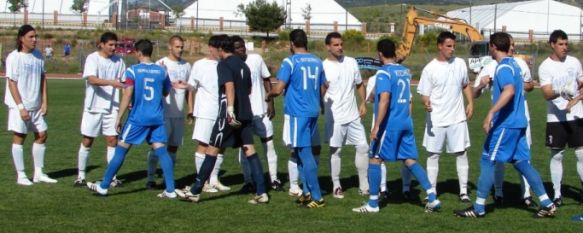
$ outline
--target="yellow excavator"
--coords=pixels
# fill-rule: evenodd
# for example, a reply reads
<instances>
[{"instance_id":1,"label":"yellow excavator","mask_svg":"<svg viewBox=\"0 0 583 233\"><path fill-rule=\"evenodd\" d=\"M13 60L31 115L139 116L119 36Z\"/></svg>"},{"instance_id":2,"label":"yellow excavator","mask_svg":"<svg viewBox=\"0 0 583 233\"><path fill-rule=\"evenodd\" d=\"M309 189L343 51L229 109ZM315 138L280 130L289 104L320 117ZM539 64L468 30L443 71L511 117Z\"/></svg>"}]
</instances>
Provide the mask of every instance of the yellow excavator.
<instances>
[{"instance_id":1,"label":"yellow excavator","mask_svg":"<svg viewBox=\"0 0 583 233\"><path fill-rule=\"evenodd\" d=\"M417 29L418 25L422 25L433 26L446 29L467 36L472 43L470 50L470 56L468 59L468 64L470 69L476 72L480 70L483 65L488 63L491 59L488 49L488 44L478 30L470 25L464 19L453 18L430 11L429 10L419 9L436 17L437 18L430 18L418 16L417 9L414 7L410 7L406 16L402 38L402 41L397 49L396 53L398 62L401 62L407 58L411 52L415 37L417 33Z\"/></svg>"}]
</instances>

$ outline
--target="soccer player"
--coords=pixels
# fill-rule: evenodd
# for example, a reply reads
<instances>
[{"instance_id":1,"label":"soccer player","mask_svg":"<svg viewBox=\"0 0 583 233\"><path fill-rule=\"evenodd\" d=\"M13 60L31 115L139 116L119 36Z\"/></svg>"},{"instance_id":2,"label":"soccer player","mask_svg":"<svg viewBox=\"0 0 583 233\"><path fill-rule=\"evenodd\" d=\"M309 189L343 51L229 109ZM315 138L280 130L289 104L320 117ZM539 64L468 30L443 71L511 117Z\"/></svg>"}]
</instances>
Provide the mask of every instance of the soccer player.
<instances>
[{"instance_id":1,"label":"soccer player","mask_svg":"<svg viewBox=\"0 0 583 233\"><path fill-rule=\"evenodd\" d=\"M483 93L484 89L490 86L495 73L498 63L494 60L484 66L478 75L474 83L473 92L474 98L477 98ZM494 196L495 202L499 205L503 204L503 187L505 168L505 163L496 163L494 188L495 192ZM515 59L521 70L521 74L523 81L523 95L533 90L535 85L533 84L530 69L525 61L521 59ZM525 177L521 176L520 180L523 196L523 203L528 207L536 208L536 204L533 200L530 193L530 186ZM528 123L529 123L526 130L526 135L529 148L531 144L530 118L527 101L525 95L525 112ZM511 37L511 47L509 51L509 56L513 56L514 52L514 41Z\"/></svg>"},{"instance_id":2,"label":"soccer player","mask_svg":"<svg viewBox=\"0 0 583 233\"><path fill-rule=\"evenodd\" d=\"M343 54L343 41L339 32L331 32L326 36L325 41L328 52L328 56L323 62L324 71L327 80L325 89L324 102L326 125L326 140L329 144L330 148L330 167L333 186L333 197L338 198L344 198L343 190L340 183L341 161L341 153L343 144L355 145L356 152L354 161L356 166L359 180L359 193L363 195L368 194L368 182L367 178L368 160L368 151L369 147L367 141L364 127L361 122L361 117L365 116L367 110L366 105L365 89L356 60ZM360 99L359 106L356 102L355 89Z\"/></svg>"},{"instance_id":3,"label":"soccer player","mask_svg":"<svg viewBox=\"0 0 583 233\"><path fill-rule=\"evenodd\" d=\"M417 163L417 152L410 109L411 100L410 85L411 75L408 68L396 63L395 44L386 38L377 42L377 50L379 58L384 66L376 72L375 99L374 111L376 120L372 131L370 135L371 145L368 173L370 192L369 202L360 207L352 208L352 212L365 213L379 213L379 187L381 179L381 173L380 164L384 161L402 161L416 178L428 195L428 201L425 207L425 212L431 212L438 211L441 207L441 202L437 199L435 191L432 187L422 166Z\"/></svg>"},{"instance_id":4,"label":"soccer player","mask_svg":"<svg viewBox=\"0 0 583 233\"><path fill-rule=\"evenodd\" d=\"M252 85L251 93L249 97L250 98L253 115L253 122L252 126L255 134L260 137L263 149L266 154L272 189L278 191L283 191L282 183L277 177L277 155L274 147L273 138L273 127L271 119L275 116L274 105L273 100L265 102L265 94L271 90L271 83L270 79L271 75L261 55L257 54L248 54L245 45L245 41L240 36L233 36L235 50L235 54L243 59L249 68L251 73ZM239 159L243 168L243 172L246 184L250 183L252 179L250 167L244 157L243 150L239 149Z\"/></svg>"},{"instance_id":5,"label":"soccer player","mask_svg":"<svg viewBox=\"0 0 583 233\"><path fill-rule=\"evenodd\" d=\"M83 77L86 82L84 105L80 129L82 136L81 144L78 153L78 174L77 178L74 182L74 187L82 187L86 186L86 169L92 145L96 137L103 134L106 142L106 162L110 162L115 152L115 148L117 144L117 132L115 122L119 109L119 99L122 86L123 75L126 69L125 63L121 57L115 54L116 45L118 38L116 34L112 32L106 32L101 35L98 45L98 50L87 56L83 72ZM113 187L120 185L122 182L114 177L112 184Z\"/></svg>"},{"instance_id":6,"label":"soccer player","mask_svg":"<svg viewBox=\"0 0 583 233\"><path fill-rule=\"evenodd\" d=\"M87 187L92 191L103 196L107 195L111 181L122 165L132 145L141 144L145 139L149 143L154 150L154 155L159 157L160 162L163 172L166 188L158 197L163 198L176 198L174 186L173 163L168 153L166 145L167 139L166 131L164 121L164 96L167 96L172 86L171 82L165 69L159 65L155 64L151 61L151 56L153 49L153 43L146 39L142 39L135 42L136 56L140 63L132 66L125 71L125 87L119 109L120 111L116 119L115 124L117 129L121 129L121 121L131 101L132 107L127 120L123 127L120 138L116 147L114 156L108 165L103 178L101 182L87 182Z\"/></svg>"},{"instance_id":7,"label":"soccer player","mask_svg":"<svg viewBox=\"0 0 583 233\"><path fill-rule=\"evenodd\" d=\"M209 144L206 151L206 155L192 187L187 187L177 192L181 198L194 202L198 202L205 182L209 177L217 159L217 155L223 152L228 147L243 147L243 149L251 169L252 175L256 190L256 196L248 203L255 204L267 203L269 201L264 181L262 166L253 144L253 131L252 127L253 115L249 95L252 87L251 74L249 69L243 60L234 54L234 40L226 35L221 37L219 52L220 60L217 66L218 79L219 111L210 139Z\"/></svg>"},{"instance_id":8,"label":"soccer player","mask_svg":"<svg viewBox=\"0 0 583 233\"><path fill-rule=\"evenodd\" d=\"M436 189L437 179L439 168L439 160L444 144L446 144L447 152L455 155L459 187L459 199L463 202L470 202L467 189L469 166L467 155L467 149L470 145L470 141L467 123L473 116L473 103L472 88L469 84L467 66L463 59L455 57L455 35L447 30L439 34L437 38L438 55L423 68L417 91L421 96L427 113L424 133L423 144L429 154L427 160L427 174L433 189ZM465 109L462 95L466 97L467 105Z\"/></svg>"},{"instance_id":9,"label":"soccer player","mask_svg":"<svg viewBox=\"0 0 583 233\"><path fill-rule=\"evenodd\" d=\"M318 130L317 123L317 119L321 109L321 87L325 84L326 80L321 60L307 51L308 42L306 34L302 29L295 29L290 32L290 49L293 54L283 60L277 76L278 81L267 97L268 100L281 94L285 87L284 100L284 118L287 118L287 125L284 121L283 137L284 141L288 147L293 148L293 153L297 158L297 164L300 176L303 180L303 195L297 200L307 208L320 208L325 206L325 202L321 194L317 172L318 166L312 150L313 143Z\"/></svg>"},{"instance_id":10,"label":"soccer player","mask_svg":"<svg viewBox=\"0 0 583 233\"><path fill-rule=\"evenodd\" d=\"M548 197L538 173L529 162L530 158L530 151L525 134L528 123L526 119L524 104L523 83L520 68L513 58L508 55L510 48L511 40L509 34L502 32L498 32L491 35L489 44L490 54L498 63L492 84L493 104L483 122L483 128L487 135L480 162L480 174L477 185L477 197L473 206L462 210L454 210L455 216L476 218L486 216L485 202L494 182L494 172L496 163L505 163L510 162L528 181L541 203L541 208L536 212L535 217L548 217L553 216L557 210L556 206Z\"/></svg>"},{"instance_id":11,"label":"soccer player","mask_svg":"<svg viewBox=\"0 0 583 233\"><path fill-rule=\"evenodd\" d=\"M28 131L33 131L35 140L32 146L32 153L34 164L34 171L33 182L57 183L57 180L51 178L43 172L46 147L45 143L47 139L47 125L45 118L48 109L47 84L45 76L44 61L41 52L36 49L37 39L37 34L35 29L29 25L23 25L18 29L17 40L17 49L11 52L8 56L6 62L6 72L7 82L5 94L5 103L8 107L8 131L13 132L12 145L12 156L17 175L17 179L16 183L20 185L29 186L33 184L27 177L24 169L23 146Z\"/></svg>"},{"instance_id":12,"label":"soccer player","mask_svg":"<svg viewBox=\"0 0 583 233\"><path fill-rule=\"evenodd\" d=\"M562 159L563 161L563 153L566 145L575 149L575 154L577 158L576 168L583 186L583 118L583 105L580 101L583 97L581 94L581 90L583 82L583 73L580 62L577 58L567 55L568 49L568 41L567 34L560 30L556 30L551 33L549 40L549 44L552 49L552 54L539 65L539 75L541 87L543 95L547 102L546 146L550 148L551 157L550 164L551 179L553 184L554 194L554 201L558 206L562 205L561 183L563 172ZM583 189L580 193L580 201L583 202Z\"/></svg>"},{"instance_id":13,"label":"soccer player","mask_svg":"<svg viewBox=\"0 0 583 233\"><path fill-rule=\"evenodd\" d=\"M172 88L168 96L166 96L164 104L165 114L165 126L168 139L167 146L169 154L174 164L176 164L176 154L178 149L182 144L185 124L185 110L184 105L187 94L185 89ZM184 49L184 39L177 34L169 38L168 45L169 55L155 62L165 68L172 83L181 82L187 82L190 74L191 67L189 63L182 58L182 54ZM149 151L148 158L147 180L146 188L154 188L156 184L154 178L156 167L158 163L158 156L154 155L153 151Z\"/></svg>"},{"instance_id":14,"label":"soccer player","mask_svg":"<svg viewBox=\"0 0 583 233\"><path fill-rule=\"evenodd\" d=\"M219 94L217 68L219 58L219 54L218 50L220 46L221 35L210 36L208 43L208 53L206 57L199 60L193 64L188 83L194 89L189 95L189 103L193 103L189 107L190 114L195 117L195 124L192 139L197 140L197 146L195 154L195 164L197 173L200 173L200 167L204 160L206 151L210 141L212 131L219 112ZM210 178L210 185L205 185L202 191L214 193L220 191L227 191L231 188L224 185L218 180L218 176L223 159L223 154L219 153L216 160L215 166L212 171Z\"/></svg>"}]
</instances>

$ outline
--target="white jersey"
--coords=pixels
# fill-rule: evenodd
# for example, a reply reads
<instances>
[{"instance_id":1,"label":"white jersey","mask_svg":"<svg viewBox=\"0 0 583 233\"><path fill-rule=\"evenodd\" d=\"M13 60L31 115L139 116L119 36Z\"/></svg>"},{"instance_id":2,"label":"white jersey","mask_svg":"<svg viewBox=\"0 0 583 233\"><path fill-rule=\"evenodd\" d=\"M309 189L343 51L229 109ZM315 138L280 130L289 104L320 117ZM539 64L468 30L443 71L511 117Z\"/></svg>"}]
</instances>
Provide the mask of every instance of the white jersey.
<instances>
[{"instance_id":1,"label":"white jersey","mask_svg":"<svg viewBox=\"0 0 583 233\"><path fill-rule=\"evenodd\" d=\"M496 68L498 64L496 60L492 60L491 62L484 66L478 75L474 83L474 88L478 87L482 78L489 77L493 80L495 75ZM521 69L521 75L524 82L532 82L532 76L528 65L523 59L515 58L515 60ZM526 97L525 100L525 112L527 120L530 121L530 117L528 105ZM521 94L526 95L524 88Z\"/></svg>"},{"instance_id":2,"label":"white jersey","mask_svg":"<svg viewBox=\"0 0 583 233\"><path fill-rule=\"evenodd\" d=\"M359 113L355 95L355 86L361 84L362 80L356 60L351 57L345 56L342 62L325 59L323 62L323 66L328 86L327 90L324 96L324 103L326 107L326 113L327 119L331 119L332 116L334 121L337 124L344 124L353 121L359 117Z\"/></svg>"},{"instance_id":3,"label":"white jersey","mask_svg":"<svg viewBox=\"0 0 583 233\"><path fill-rule=\"evenodd\" d=\"M45 72L44 67L44 61L40 51L35 49L30 53L22 53L15 50L7 56L6 65L6 74L7 78L17 82L17 88L21 98L22 103L27 111L35 111L40 109L42 102L42 93L41 89L42 83L42 76ZM18 108L8 87L8 82L6 82L5 103L9 108Z\"/></svg>"},{"instance_id":4,"label":"white jersey","mask_svg":"<svg viewBox=\"0 0 583 233\"><path fill-rule=\"evenodd\" d=\"M196 89L195 101L194 105L193 116L212 120L216 120L219 111L218 94L218 75L217 70L218 60L211 60L207 58L204 58L197 61L193 64L188 83Z\"/></svg>"},{"instance_id":5,"label":"white jersey","mask_svg":"<svg viewBox=\"0 0 583 233\"><path fill-rule=\"evenodd\" d=\"M271 75L262 57L258 54L248 54L247 58L245 62L249 68L251 73L252 87L251 94L249 95L251 104L252 110L253 115L258 116L265 114L267 111L267 104L265 100L265 90L263 82L264 80L272 76Z\"/></svg>"},{"instance_id":6,"label":"white jersey","mask_svg":"<svg viewBox=\"0 0 583 233\"><path fill-rule=\"evenodd\" d=\"M429 96L431 103L432 111L428 115L434 127L442 127L452 125L466 120L466 116L464 107L463 92L464 86L468 85L469 81L467 73L467 66L463 59L455 57L451 62L434 59L423 68L417 91L420 95Z\"/></svg>"},{"instance_id":7,"label":"white jersey","mask_svg":"<svg viewBox=\"0 0 583 233\"><path fill-rule=\"evenodd\" d=\"M122 81L126 78L123 77L126 67L124 61L120 56L114 55L112 57L108 58L101 56L98 52L94 52L87 56L85 63L82 77L86 79L91 76L94 76L99 79L106 80L117 80ZM104 86L91 85L87 79L86 81L86 85L84 105L84 111L99 113L109 113L112 111L117 111L119 107L119 101L121 90L117 89L110 85Z\"/></svg>"},{"instance_id":8,"label":"white jersey","mask_svg":"<svg viewBox=\"0 0 583 233\"><path fill-rule=\"evenodd\" d=\"M567 56L564 62L555 61L549 58L544 60L539 67L539 76L541 87L548 85L552 85L555 83L561 83L583 81L583 73L580 61L576 58L571 56ZM565 111L568 101L560 96L547 102L547 122L553 122L572 121L583 117L583 105L580 101L574 106L571 109L569 113Z\"/></svg>"},{"instance_id":9,"label":"white jersey","mask_svg":"<svg viewBox=\"0 0 583 233\"><path fill-rule=\"evenodd\" d=\"M184 105L186 98L186 89L179 89L171 88L171 89L168 95L165 99L165 103L164 108L166 118L175 118L184 117L185 114L184 109ZM176 61L171 60L167 57L164 57L156 62L156 63L165 67L168 73L171 82L180 81L187 82L190 75L191 67L189 63L184 60Z\"/></svg>"}]
</instances>

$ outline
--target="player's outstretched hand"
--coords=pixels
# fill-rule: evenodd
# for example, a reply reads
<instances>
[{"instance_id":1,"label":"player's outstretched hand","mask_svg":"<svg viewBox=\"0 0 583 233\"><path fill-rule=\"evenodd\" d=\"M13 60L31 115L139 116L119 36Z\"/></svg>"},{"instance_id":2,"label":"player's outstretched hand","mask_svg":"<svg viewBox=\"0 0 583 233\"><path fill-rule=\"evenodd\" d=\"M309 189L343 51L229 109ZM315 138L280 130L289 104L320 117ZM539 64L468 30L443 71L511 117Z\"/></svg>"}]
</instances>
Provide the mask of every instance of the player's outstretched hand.
<instances>
[{"instance_id":1,"label":"player's outstretched hand","mask_svg":"<svg viewBox=\"0 0 583 233\"><path fill-rule=\"evenodd\" d=\"M122 130L122 126L121 121L117 120L115 126L116 124L116 130L118 134L121 134Z\"/></svg>"},{"instance_id":2,"label":"player's outstretched hand","mask_svg":"<svg viewBox=\"0 0 583 233\"><path fill-rule=\"evenodd\" d=\"M267 113L266 113L268 118L271 120L275 117L276 113L275 112L275 108L273 102L269 102L268 105L267 109Z\"/></svg>"},{"instance_id":3,"label":"player's outstretched hand","mask_svg":"<svg viewBox=\"0 0 583 233\"><path fill-rule=\"evenodd\" d=\"M432 112L431 102L432 101L428 100L424 103L424 106L427 112Z\"/></svg>"},{"instance_id":4,"label":"player's outstretched hand","mask_svg":"<svg viewBox=\"0 0 583 233\"><path fill-rule=\"evenodd\" d=\"M125 88L125 85L121 82L118 80L112 80L111 86L113 86L115 88L121 89Z\"/></svg>"},{"instance_id":5,"label":"player's outstretched hand","mask_svg":"<svg viewBox=\"0 0 583 233\"><path fill-rule=\"evenodd\" d=\"M572 107L576 105L579 101L579 99L577 98L573 98L575 99L571 99L568 103L565 109L568 112L570 112Z\"/></svg>"},{"instance_id":6,"label":"player's outstretched hand","mask_svg":"<svg viewBox=\"0 0 583 233\"><path fill-rule=\"evenodd\" d=\"M228 124L232 127L237 128L241 127L242 124L236 118L236 116L234 112L234 107L232 106L228 106L227 109L227 120Z\"/></svg>"},{"instance_id":7,"label":"player's outstretched hand","mask_svg":"<svg viewBox=\"0 0 583 233\"><path fill-rule=\"evenodd\" d=\"M190 113L187 113L187 123L188 125L192 125L194 122L194 117L192 112L188 112Z\"/></svg>"},{"instance_id":8,"label":"player's outstretched hand","mask_svg":"<svg viewBox=\"0 0 583 233\"><path fill-rule=\"evenodd\" d=\"M179 81L172 81L171 83L173 88L178 89L189 89L190 87L188 83L182 80L177 80Z\"/></svg>"},{"instance_id":9,"label":"player's outstretched hand","mask_svg":"<svg viewBox=\"0 0 583 233\"><path fill-rule=\"evenodd\" d=\"M26 109L22 109L18 112L20 112L21 119L24 121L27 121L31 119L31 117L29 113Z\"/></svg>"},{"instance_id":10,"label":"player's outstretched hand","mask_svg":"<svg viewBox=\"0 0 583 233\"><path fill-rule=\"evenodd\" d=\"M483 128L486 134L488 134L491 128L492 124L493 114L489 112L483 122Z\"/></svg>"},{"instance_id":11,"label":"player's outstretched hand","mask_svg":"<svg viewBox=\"0 0 583 233\"><path fill-rule=\"evenodd\" d=\"M468 121L472 119L474 110L473 108L473 104L468 104L466 108L466 116Z\"/></svg>"}]
</instances>

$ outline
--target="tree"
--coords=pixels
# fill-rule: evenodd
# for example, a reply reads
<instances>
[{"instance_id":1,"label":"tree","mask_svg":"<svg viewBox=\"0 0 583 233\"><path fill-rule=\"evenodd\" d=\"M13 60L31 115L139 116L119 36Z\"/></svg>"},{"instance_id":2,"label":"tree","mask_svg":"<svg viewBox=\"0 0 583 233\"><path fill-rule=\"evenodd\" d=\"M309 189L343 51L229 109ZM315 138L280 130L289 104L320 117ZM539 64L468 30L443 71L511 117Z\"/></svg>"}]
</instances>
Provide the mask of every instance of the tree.
<instances>
[{"instance_id":1,"label":"tree","mask_svg":"<svg viewBox=\"0 0 583 233\"><path fill-rule=\"evenodd\" d=\"M185 13L185 7L184 5L176 4L178 5L173 5L171 8L173 13L175 17L175 20L179 29L180 32L181 30L180 19Z\"/></svg>"},{"instance_id":2,"label":"tree","mask_svg":"<svg viewBox=\"0 0 583 233\"><path fill-rule=\"evenodd\" d=\"M283 7L278 6L276 2L268 3L264 0L256 0L245 5L241 4L238 7L238 13L242 13L247 19L247 25L250 27L251 31L256 31L265 32L269 38L269 32L275 30L285 23L286 13Z\"/></svg>"},{"instance_id":3,"label":"tree","mask_svg":"<svg viewBox=\"0 0 583 233\"><path fill-rule=\"evenodd\" d=\"M25 0L8 0L8 1L10 4L9 8L10 12L14 13L18 12L23 8L27 7L26 3L25 5Z\"/></svg>"},{"instance_id":4,"label":"tree","mask_svg":"<svg viewBox=\"0 0 583 233\"><path fill-rule=\"evenodd\" d=\"M310 3L306 4L306 7L302 9L302 15L305 21L309 21L312 17L311 15L311 11L312 9L310 4L308 4Z\"/></svg>"},{"instance_id":5,"label":"tree","mask_svg":"<svg viewBox=\"0 0 583 233\"><path fill-rule=\"evenodd\" d=\"M85 7L85 0L74 0L73 3L72 7L71 5L71 10L79 14L81 14L87 10Z\"/></svg>"}]
</instances>

